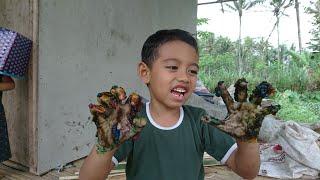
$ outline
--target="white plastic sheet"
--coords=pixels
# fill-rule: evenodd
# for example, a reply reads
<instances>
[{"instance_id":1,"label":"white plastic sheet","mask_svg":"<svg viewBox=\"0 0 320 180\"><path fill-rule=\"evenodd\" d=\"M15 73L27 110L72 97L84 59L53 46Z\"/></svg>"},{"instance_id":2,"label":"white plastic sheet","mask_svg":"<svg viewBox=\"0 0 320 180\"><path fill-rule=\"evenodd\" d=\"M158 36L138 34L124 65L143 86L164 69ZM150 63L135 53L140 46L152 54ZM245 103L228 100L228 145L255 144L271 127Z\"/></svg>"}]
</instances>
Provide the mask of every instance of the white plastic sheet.
<instances>
[{"instance_id":1,"label":"white plastic sheet","mask_svg":"<svg viewBox=\"0 0 320 180\"><path fill-rule=\"evenodd\" d=\"M320 134L317 133L308 128L302 126L295 122L291 121L283 122L277 120L272 116L270 115L265 117L259 135L259 139L268 143L260 145L260 151L261 163L259 175L280 178L300 178L305 175L317 177L320 172L320 149L317 143L320 137Z\"/></svg>"}]
</instances>

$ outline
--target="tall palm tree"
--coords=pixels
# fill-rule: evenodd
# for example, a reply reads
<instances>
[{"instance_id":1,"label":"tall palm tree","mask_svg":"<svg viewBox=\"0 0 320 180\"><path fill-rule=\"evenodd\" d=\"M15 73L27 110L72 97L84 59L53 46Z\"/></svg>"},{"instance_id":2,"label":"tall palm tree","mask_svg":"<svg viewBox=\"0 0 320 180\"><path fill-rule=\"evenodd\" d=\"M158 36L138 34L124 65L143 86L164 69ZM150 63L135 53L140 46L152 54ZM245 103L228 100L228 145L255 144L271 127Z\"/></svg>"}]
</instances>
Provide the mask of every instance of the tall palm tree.
<instances>
[{"instance_id":1,"label":"tall palm tree","mask_svg":"<svg viewBox=\"0 0 320 180\"><path fill-rule=\"evenodd\" d=\"M278 60L280 60L280 35L279 28L280 16L284 14L285 9L291 6L293 0L288 0L290 1L284 0L271 0L271 1L270 5L272 5L274 9L273 12L276 17L277 36L278 53Z\"/></svg>"},{"instance_id":2,"label":"tall palm tree","mask_svg":"<svg viewBox=\"0 0 320 180\"><path fill-rule=\"evenodd\" d=\"M297 23L298 35L299 51L300 55L301 53L302 48L301 37L301 33L300 24L300 20L299 5L299 1L297 0L295 0L295 5L296 13Z\"/></svg>"},{"instance_id":3,"label":"tall palm tree","mask_svg":"<svg viewBox=\"0 0 320 180\"><path fill-rule=\"evenodd\" d=\"M233 2L233 6L229 4L226 4L229 8L237 12L238 12L239 20L239 29L238 48L238 56L237 63L239 77L242 73L243 69L242 48L241 38L242 32L242 21L243 11L247 10L251 8L260 3L262 3L266 0L237 0Z\"/></svg>"}]
</instances>

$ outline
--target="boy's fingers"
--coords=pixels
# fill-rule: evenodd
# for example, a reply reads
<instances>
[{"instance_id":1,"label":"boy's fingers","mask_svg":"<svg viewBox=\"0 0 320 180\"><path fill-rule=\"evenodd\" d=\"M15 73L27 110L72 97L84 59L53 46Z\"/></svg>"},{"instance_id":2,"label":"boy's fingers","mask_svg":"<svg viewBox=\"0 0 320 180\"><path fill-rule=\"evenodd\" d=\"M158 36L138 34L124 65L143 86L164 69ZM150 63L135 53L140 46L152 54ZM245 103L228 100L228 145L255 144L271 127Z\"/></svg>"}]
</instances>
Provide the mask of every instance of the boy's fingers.
<instances>
[{"instance_id":1,"label":"boy's fingers","mask_svg":"<svg viewBox=\"0 0 320 180\"><path fill-rule=\"evenodd\" d=\"M97 94L97 104L90 104L89 107L90 111L93 116L92 120L94 121L97 127L97 134L98 139L97 146L97 150L102 153L113 149L117 147L125 141L129 139L134 137L138 137L137 135L142 129L146 124L146 119L142 118L136 116L141 109L142 105L142 100L141 96L136 93L133 93L127 98L125 90L121 87L113 86L110 91L106 92L102 92Z\"/></svg>"}]
</instances>

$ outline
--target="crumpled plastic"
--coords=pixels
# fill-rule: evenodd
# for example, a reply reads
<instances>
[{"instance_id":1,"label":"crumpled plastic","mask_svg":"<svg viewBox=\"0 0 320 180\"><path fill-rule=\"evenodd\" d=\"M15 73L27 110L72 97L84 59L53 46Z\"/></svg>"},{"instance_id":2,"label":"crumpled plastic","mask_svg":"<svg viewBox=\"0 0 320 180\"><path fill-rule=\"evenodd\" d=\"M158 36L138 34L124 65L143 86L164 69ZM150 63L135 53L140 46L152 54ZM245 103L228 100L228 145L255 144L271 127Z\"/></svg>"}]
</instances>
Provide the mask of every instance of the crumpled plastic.
<instances>
[{"instance_id":1,"label":"crumpled plastic","mask_svg":"<svg viewBox=\"0 0 320 180\"><path fill-rule=\"evenodd\" d=\"M320 139L320 134L308 128L304 127L293 121L282 122L276 119L271 115L265 117L260 130L259 140L266 143L260 145L260 154L261 162L259 175L280 178L300 178L304 176L318 177L320 172L320 148L317 143Z\"/></svg>"}]
</instances>

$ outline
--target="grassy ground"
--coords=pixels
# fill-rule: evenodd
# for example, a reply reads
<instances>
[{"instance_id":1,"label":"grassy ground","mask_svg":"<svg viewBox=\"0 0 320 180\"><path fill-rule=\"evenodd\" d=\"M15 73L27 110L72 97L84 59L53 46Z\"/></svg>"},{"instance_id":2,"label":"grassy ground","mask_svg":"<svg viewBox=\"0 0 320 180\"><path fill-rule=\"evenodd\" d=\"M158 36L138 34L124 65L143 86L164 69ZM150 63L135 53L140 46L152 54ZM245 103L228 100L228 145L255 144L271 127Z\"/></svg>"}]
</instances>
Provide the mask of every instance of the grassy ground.
<instances>
[{"instance_id":1,"label":"grassy ground","mask_svg":"<svg viewBox=\"0 0 320 180\"><path fill-rule=\"evenodd\" d=\"M287 90L283 92L278 92L275 98L274 98L276 102L277 102L281 105L281 109L277 114L277 116L284 120L293 120L297 122L301 122L310 123L319 122L320 120L320 91L313 92L309 92L301 94L288 90Z\"/></svg>"}]
</instances>

